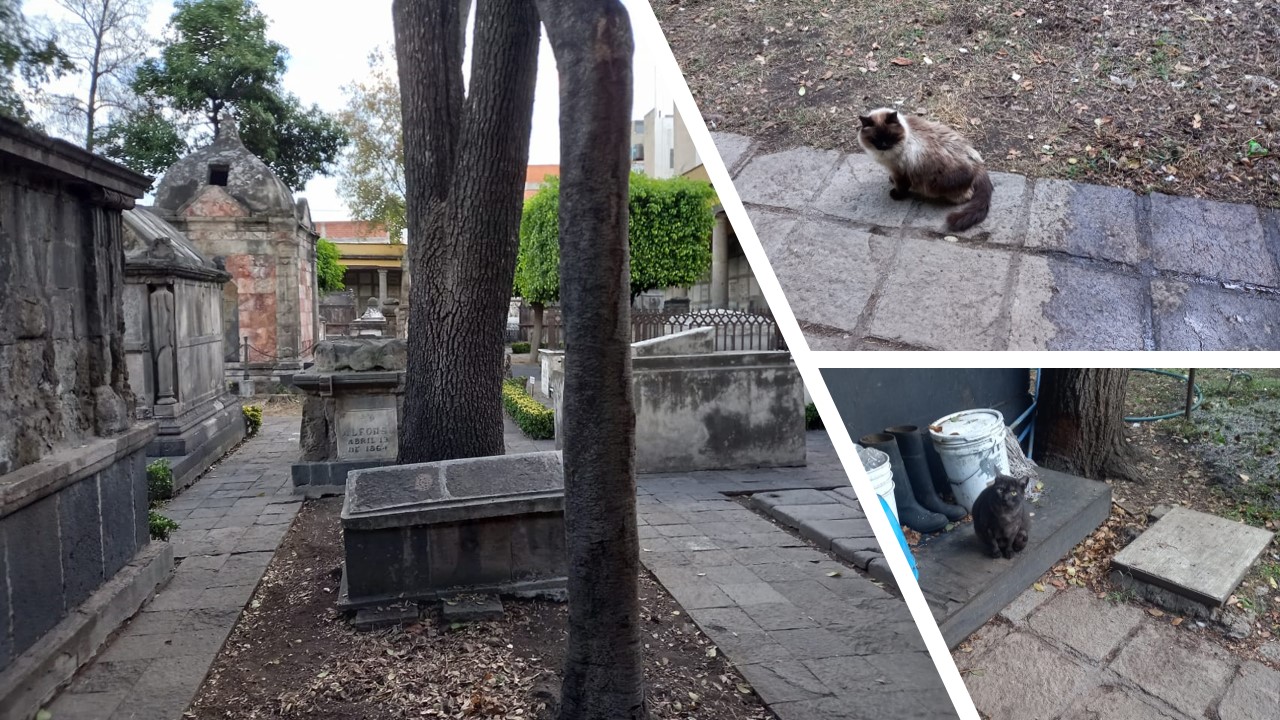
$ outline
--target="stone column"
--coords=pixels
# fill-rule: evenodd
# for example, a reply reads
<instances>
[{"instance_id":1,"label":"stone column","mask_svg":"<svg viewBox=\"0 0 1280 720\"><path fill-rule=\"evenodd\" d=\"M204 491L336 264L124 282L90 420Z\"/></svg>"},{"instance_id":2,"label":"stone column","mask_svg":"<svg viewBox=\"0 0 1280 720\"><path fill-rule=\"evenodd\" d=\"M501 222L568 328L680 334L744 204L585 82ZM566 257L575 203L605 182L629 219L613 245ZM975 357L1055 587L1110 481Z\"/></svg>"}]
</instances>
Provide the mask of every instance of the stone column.
<instances>
[{"instance_id":1,"label":"stone column","mask_svg":"<svg viewBox=\"0 0 1280 720\"><path fill-rule=\"evenodd\" d=\"M386 269L378 269L379 297L379 307L385 306L388 298L388 275L389 271Z\"/></svg>"},{"instance_id":2,"label":"stone column","mask_svg":"<svg viewBox=\"0 0 1280 720\"><path fill-rule=\"evenodd\" d=\"M710 304L712 308L726 308L728 304L728 250L729 240L728 221L723 211L718 211L716 217L712 238L712 261L710 285Z\"/></svg>"}]
</instances>

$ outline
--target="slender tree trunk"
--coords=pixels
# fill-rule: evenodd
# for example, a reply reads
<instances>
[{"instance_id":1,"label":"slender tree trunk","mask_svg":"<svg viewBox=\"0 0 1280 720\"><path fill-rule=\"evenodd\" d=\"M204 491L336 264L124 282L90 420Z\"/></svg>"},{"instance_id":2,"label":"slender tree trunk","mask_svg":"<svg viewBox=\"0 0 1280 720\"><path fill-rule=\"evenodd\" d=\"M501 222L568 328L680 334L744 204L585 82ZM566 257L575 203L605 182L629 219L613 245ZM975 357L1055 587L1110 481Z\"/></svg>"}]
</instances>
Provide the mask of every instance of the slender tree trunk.
<instances>
[{"instance_id":1,"label":"slender tree trunk","mask_svg":"<svg viewBox=\"0 0 1280 720\"><path fill-rule=\"evenodd\" d=\"M1129 369L1043 369L1038 405L1035 455L1038 462L1045 467L1095 479L1115 478L1133 480L1140 479L1131 463L1131 451L1125 442L1123 417Z\"/></svg>"},{"instance_id":2,"label":"slender tree trunk","mask_svg":"<svg viewBox=\"0 0 1280 720\"><path fill-rule=\"evenodd\" d=\"M509 296L514 274L532 110L539 33L537 12L532 0L486 0L477 4L469 95L464 99L461 67L467 3L447 0L396 0L393 9L402 98L407 212L413 280L404 419L400 437L399 462L409 463L504 453L500 391Z\"/></svg>"},{"instance_id":3,"label":"slender tree trunk","mask_svg":"<svg viewBox=\"0 0 1280 720\"><path fill-rule=\"evenodd\" d=\"M94 145L94 134L98 87L100 76L99 69L103 39L100 33L96 40L94 54L90 70L90 83L86 106L86 139L85 148L92 153Z\"/></svg>"},{"instance_id":4,"label":"slender tree trunk","mask_svg":"<svg viewBox=\"0 0 1280 720\"><path fill-rule=\"evenodd\" d=\"M531 359L536 360L542 343L544 322L544 303L531 303L531 307L533 311L533 325L530 338L530 349Z\"/></svg>"},{"instance_id":5,"label":"slender tree trunk","mask_svg":"<svg viewBox=\"0 0 1280 720\"><path fill-rule=\"evenodd\" d=\"M563 411L566 523L569 570L569 624L560 713L561 720L620 720L646 718L638 597L639 547L635 520L634 417L631 389L628 220L629 146L633 46L628 13L617 0L539 0L539 5L556 57L560 81L561 152L560 233L561 308L567 346L572 354L566 357Z\"/></svg>"}]
</instances>

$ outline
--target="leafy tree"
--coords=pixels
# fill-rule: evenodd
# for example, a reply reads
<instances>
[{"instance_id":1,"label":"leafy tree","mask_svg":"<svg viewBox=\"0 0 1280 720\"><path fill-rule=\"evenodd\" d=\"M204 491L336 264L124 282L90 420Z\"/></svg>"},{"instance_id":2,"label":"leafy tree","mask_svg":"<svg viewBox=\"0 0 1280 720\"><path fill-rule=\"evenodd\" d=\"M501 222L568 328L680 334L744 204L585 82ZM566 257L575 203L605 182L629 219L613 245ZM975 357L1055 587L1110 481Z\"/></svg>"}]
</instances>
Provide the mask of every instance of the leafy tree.
<instances>
[{"instance_id":1,"label":"leafy tree","mask_svg":"<svg viewBox=\"0 0 1280 720\"><path fill-rule=\"evenodd\" d=\"M565 367L562 422L569 613L559 718L563 720L641 720L649 716L644 690L639 597L639 546L636 522L635 440L630 357L630 304L627 291L628 239L629 158L633 39L627 10L618 0L537 0L556 59L560 89L561 165L559 219L561 262L560 294L565 318L566 345L574 354Z\"/></svg>"},{"instance_id":2,"label":"leafy tree","mask_svg":"<svg viewBox=\"0 0 1280 720\"><path fill-rule=\"evenodd\" d=\"M687 287L695 283L706 273L711 263L710 237L715 221L712 205L714 192L710 183L684 178L654 179L638 174L631 177L629 198L631 271L630 288L633 297L647 290L671 286Z\"/></svg>"},{"instance_id":3,"label":"leafy tree","mask_svg":"<svg viewBox=\"0 0 1280 720\"><path fill-rule=\"evenodd\" d=\"M317 241L316 250L316 272L318 287L323 292L336 292L345 289L344 279L346 268L340 261L340 252L334 243L327 239L321 238Z\"/></svg>"},{"instance_id":4,"label":"leafy tree","mask_svg":"<svg viewBox=\"0 0 1280 720\"><path fill-rule=\"evenodd\" d=\"M135 169L144 171L163 166L164 159L184 153L191 128L208 125L215 133L225 111L231 111L237 123L239 134L248 149L263 160L290 188L301 189L311 177L329 171L348 139L336 121L315 105L304 107L298 98L284 91L280 82L286 67L287 50L266 38L267 19L250 0L178 0L159 58L148 59L139 66L130 89L147 103L145 108L127 113L104 131L104 150ZM184 142L169 144L175 136ZM161 129L163 122L173 129Z\"/></svg>"},{"instance_id":5,"label":"leafy tree","mask_svg":"<svg viewBox=\"0 0 1280 720\"><path fill-rule=\"evenodd\" d=\"M16 81L20 80L29 86L35 87L75 69L71 59L57 44L56 37L37 37L28 26L21 7L21 0L0 0L0 62L0 117L9 117L23 123L31 123L32 119L20 94Z\"/></svg>"},{"instance_id":6,"label":"leafy tree","mask_svg":"<svg viewBox=\"0 0 1280 720\"><path fill-rule=\"evenodd\" d=\"M143 27L149 11L148 0L57 0L75 19L63 25L61 43L88 81L84 96L72 94L53 96L51 106L64 127L82 135L86 149L94 150L96 124L102 111L124 108L127 101L127 80L145 55L148 39Z\"/></svg>"},{"instance_id":7,"label":"leafy tree","mask_svg":"<svg viewBox=\"0 0 1280 720\"><path fill-rule=\"evenodd\" d=\"M538 192L525 202L520 229L520 240L515 279L515 291L533 308L533 328L530 339L531 353L535 359L542 342L545 305L559 299L559 192L559 179L554 176L548 176Z\"/></svg>"},{"instance_id":8,"label":"leafy tree","mask_svg":"<svg viewBox=\"0 0 1280 720\"><path fill-rule=\"evenodd\" d=\"M393 244L401 242L405 224L405 187L404 154L399 84L396 77L394 61L379 50L370 55L371 78L347 87L348 102L337 118L352 141L340 164L338 190L356 219L385 226Z\"/></svg>"}]
</instances>

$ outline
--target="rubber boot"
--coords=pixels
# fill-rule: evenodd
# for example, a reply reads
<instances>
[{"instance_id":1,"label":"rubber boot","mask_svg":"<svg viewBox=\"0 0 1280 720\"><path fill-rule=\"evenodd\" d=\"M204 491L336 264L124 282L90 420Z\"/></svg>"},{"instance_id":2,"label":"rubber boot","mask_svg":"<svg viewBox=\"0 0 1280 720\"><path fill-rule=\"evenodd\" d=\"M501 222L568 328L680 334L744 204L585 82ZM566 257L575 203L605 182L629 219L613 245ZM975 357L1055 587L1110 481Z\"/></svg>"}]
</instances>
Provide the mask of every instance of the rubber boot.
<instances>
[{"instance_id":1,"label":"rubber boot","mask_svg":"<svg viewBox=\"0 0 1280 720\"><path fill-rule=\"evenodd\" d=\"M898 516L901 523L911 529L923 533L930 533L942 530L948 523L947 516L923 508L916 499L909 477L903 465L895 436L885 433L865 435L859 441L863 446L877 449L889 455L893 475L895 500L897 504Z\"/></svg>"},{"instance_id":2,"label":"rubber boot","mask_svg":"<svg viewBox=\"0 0 1280 720\"><path fill-rule=\"evenodd\" d=\"M968 514L963 507L946 503L939 498L929 469L919 428L913 425L887 427L885 431L896 438L903 464L910 479L916 498L925 509L942 514L950 521L958 521Z\"/></svg>"},{"instance_id":3,"label":"rubber boot","mask_svg":"<svg viewBox=\"0 0 1280 720\"><path fill-rule=\"evenodd\" d=\"M950 482L944 466L934 444L928 428L921 428L920 433L926 459L936 492L940 499L946 500L954 495L950 486Z\"/></svg>"}]
</instances>

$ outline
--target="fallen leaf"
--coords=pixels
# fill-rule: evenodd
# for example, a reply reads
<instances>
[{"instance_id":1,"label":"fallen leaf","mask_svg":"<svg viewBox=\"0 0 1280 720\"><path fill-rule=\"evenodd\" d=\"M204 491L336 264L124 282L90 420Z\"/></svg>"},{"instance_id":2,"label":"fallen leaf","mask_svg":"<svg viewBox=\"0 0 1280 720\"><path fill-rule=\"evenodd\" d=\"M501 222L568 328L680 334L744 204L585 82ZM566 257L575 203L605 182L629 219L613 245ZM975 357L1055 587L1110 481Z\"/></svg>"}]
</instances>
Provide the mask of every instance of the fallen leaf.
<instances>
[{"instance_id":1,"label":"fallen leaf","mask_svg":"<svg viewBox=\"0 0 1280 720\"><path fill-rule=\"evenodd\" d=\"M1193 128L1199 129L1202 125L1202 118L1198 113L1193 116Z\"/></svg>"},{"instance_id":2,"label":"fallen leaf","mask_svg":"<svg viewBox=\"0 0 1280 720\"><path fill-rule=\"evenodd\" d=\"M830 571L825 574L829 577L838 577L842 574L838 571Z\"/></svg>"},{"instance_id":3,"label":"fallen leaf","mask_svg":"<svg viewBox=\"0 0 1280 720\"><path fill-rule=\"evenodd\" d=\"M1045 592L1046 590L1043 584L1038 582L1033 584L1033 588L1038 592Z\"/></svg>"},{"instance_id":4,"label":"fallen leaf","mask_svg":"<svg viewBox=\"0 0 1280 720\"><path fill-rule=\"evenodd\" d=\"M1180 626L1184 620L1183 616L1172 619L1171 624L1174 626Z\"/></svg>"},{"instance_id":5,"label":"fallen leaf","mask_svg":"<svg viewBox=\"0 0 1280 720\"><path fill-rule=\"evenodd\" d=\"M895 65L902 66L908 66L913 64L913 60L903 57L894 57L890 62Z\"/></svg>"},{"instance_id":6,"label":"fallen leaf","mask_svg":"<svg viewBox=\"0 0 1280 720\"><path fill-rule=\"evenodd\" d=\"M1156 608L1149 608L1147 611L1151 616L1159 618L1164 616L1164 612Z\"/></svg>"}]
</instances>

